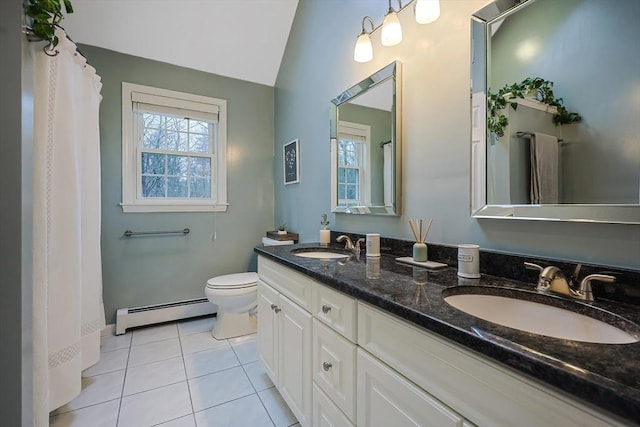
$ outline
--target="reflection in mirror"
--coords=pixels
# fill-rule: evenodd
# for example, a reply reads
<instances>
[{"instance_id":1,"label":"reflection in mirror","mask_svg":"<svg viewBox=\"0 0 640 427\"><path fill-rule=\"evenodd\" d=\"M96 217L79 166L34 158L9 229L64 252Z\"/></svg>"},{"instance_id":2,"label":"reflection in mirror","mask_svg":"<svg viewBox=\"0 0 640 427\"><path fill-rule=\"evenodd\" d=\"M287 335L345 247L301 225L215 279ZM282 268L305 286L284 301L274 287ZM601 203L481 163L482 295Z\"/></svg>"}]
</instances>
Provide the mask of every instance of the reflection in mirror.
<instances>
[{"instance_id":1,"label":"reflection in mirror","mask_svg":"<svg viewBox=\"0 0 640 427\"><path fill-rule=\"evenodd\" d=\"M640 3L636 0L618 0L614 5L598 0L497 0L472 15L472 210L475 217L514 218L571 221L575 220L616 223L640 223L640 72L640 27L637 23L640 16ZM542 101L540 91L507 100L506 107L494 116L504 115L503 137L487 131L487 121L492 118L486 102L500 90L527 79L538 77L553 83L553 91L567 109L580 115L582 120L576 123L554 125L555 109Z\"/></svg>"},{"instance_id":2,"label":"reflection in mirror","mask_svg":"<svg viewBox=\"0 0 640 427\"><path fill-rule=\"evenodd\" d=\"M400 135L400 62L392 63L340 94L331 101L331 170L332 212L359 214L394 215L399 214L401 140Z\"/></svg>"}]
</instances>

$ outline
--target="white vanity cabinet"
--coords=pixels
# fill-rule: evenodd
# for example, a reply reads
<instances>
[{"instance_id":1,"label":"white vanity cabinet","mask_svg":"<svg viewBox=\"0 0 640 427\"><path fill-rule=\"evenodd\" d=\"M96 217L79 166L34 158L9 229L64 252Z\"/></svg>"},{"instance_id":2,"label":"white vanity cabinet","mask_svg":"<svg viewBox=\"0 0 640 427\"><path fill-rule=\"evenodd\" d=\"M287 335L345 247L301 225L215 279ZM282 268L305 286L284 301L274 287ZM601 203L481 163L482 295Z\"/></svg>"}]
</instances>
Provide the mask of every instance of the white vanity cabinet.
<instances>
[{"instance_id":1,"label":"white vanity cabinet","mask_svg":"<svg viewBox=\"0 0 640 427\"><path fill-rule=\"evenodd\" d=\"M258 300L258 356L264 365L267 373L278 389L281 395L302 426L311 426L311 409L312 377L311 370L312 316L307 310L292 299L294 298L309 308L310 304L311 279L279 266L261 257L259 263Z\"/></svg>"},{"instance_id":2,"label":"white vanity cabinet","mask_svg":"<svg viewBox=\"0 0 640 427\"><path fill-rule=\"evenodd\" d=\"M472 351L369 304L357 300L260 255L258 262L260 280L258 284L258 352L268 374L302 426L368 427L373 426L455 426L464 427L501 425L508 426L539 426L543 425L584 426L625 425L618 420Z\"/></svg>"}]
</instances>

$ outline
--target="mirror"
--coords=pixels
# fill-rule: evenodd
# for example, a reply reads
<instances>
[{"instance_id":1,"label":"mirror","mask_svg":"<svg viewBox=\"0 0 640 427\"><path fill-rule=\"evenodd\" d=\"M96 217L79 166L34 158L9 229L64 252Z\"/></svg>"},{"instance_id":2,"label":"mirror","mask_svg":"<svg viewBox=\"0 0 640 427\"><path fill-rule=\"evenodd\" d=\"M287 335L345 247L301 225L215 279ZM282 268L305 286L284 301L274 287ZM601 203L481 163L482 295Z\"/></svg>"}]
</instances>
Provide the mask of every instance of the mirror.
<instances>
[{"instance_id":1,"label":"mirror","mask_svg":"<svg viewBox=\"0 0 640 427\"><path fill-rule=\"evenodd\" d=\"M400 215L401 173L401 64L396 60L339 95L330 102L331 172L332 211L339 213L382 215Z\"/></svg>"},{"instance_id":2,"label":"mirror","mask_svg":"<svg viewBox=\"0 0 640 427\"><path fill-rule=\"evenodd\" d=\"M638 0L619 0L613 7L599 0L496 0L474 14L471 20L472 55L471 61L472 99L471 205L473 217L639 224L640 220L640 55L640 28L637 24L640 8ZM496 132L488 132L487 122L492 116L487 101L503 87L537 77L553 82L553 93L568 111L578 113L582 120L576 123L554 125L555 110L541 100L540 93L515 99L516 109L510 107L511 99L500 113L508 120L503 136L496 138ZM551 197L538 199L535 192L542 188L550 188ZM545 169L544 159L550 160L555 170ZM551 136L551 144L543 139Z\"/></svg>"}]
</instances>

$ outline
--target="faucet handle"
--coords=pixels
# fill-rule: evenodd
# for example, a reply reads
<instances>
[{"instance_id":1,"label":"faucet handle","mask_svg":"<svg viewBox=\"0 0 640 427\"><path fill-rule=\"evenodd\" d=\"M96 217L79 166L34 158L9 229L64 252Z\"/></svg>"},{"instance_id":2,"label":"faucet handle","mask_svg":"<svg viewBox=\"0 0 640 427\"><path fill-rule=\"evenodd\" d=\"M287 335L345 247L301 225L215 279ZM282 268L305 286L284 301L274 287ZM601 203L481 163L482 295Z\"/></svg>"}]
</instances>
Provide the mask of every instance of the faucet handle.
<instances>
[{"instance_id":1,"label":"faucet handle","mask_svg":"<svg viewBox=\"0 0 640 427\"><path fill-rule=\"evenodd\" d=\"M526 269L532 270L536 270L540 272L542 272L544 269L540 265L528 262L524 262L524 265Z\"/></svg>"},{"instance_id":2,"label":"faucet handle","mask_svg":"<svg viewBox=\"0 0 640 427\"><path fill-rule=\"evenodd\" d=\"M617 280L614 276L603 274L592 274L587 276L581 281L580 286L578 292L583 300L590 302L594 301L591 284L591 281L595 280L607 283L613 283Z\"/></svg>"}]
</instances>

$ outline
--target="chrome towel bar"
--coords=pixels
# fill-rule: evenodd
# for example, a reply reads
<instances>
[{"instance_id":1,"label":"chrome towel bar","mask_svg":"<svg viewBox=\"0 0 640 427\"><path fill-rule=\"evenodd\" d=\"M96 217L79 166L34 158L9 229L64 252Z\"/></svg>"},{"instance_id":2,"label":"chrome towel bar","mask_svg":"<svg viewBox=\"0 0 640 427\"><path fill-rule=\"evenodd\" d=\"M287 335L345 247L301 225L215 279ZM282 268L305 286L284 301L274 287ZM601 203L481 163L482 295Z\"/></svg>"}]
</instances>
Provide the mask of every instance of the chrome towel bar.
<instances>
[{"instance_id":1,"label":"chrome towel bar","mask_svg":"<svg viewBox=\"0 0 640 427\"><path fill-rule=\"evenodd\" d=\"M132 237L146 235L158 235L177 234L181 234L185 235L190 233L190 228L184 228L183 230L167 231L153 231L135 232L131 230L127 230L123 233L124 237Z\"/></svg>"}]
</instances>

